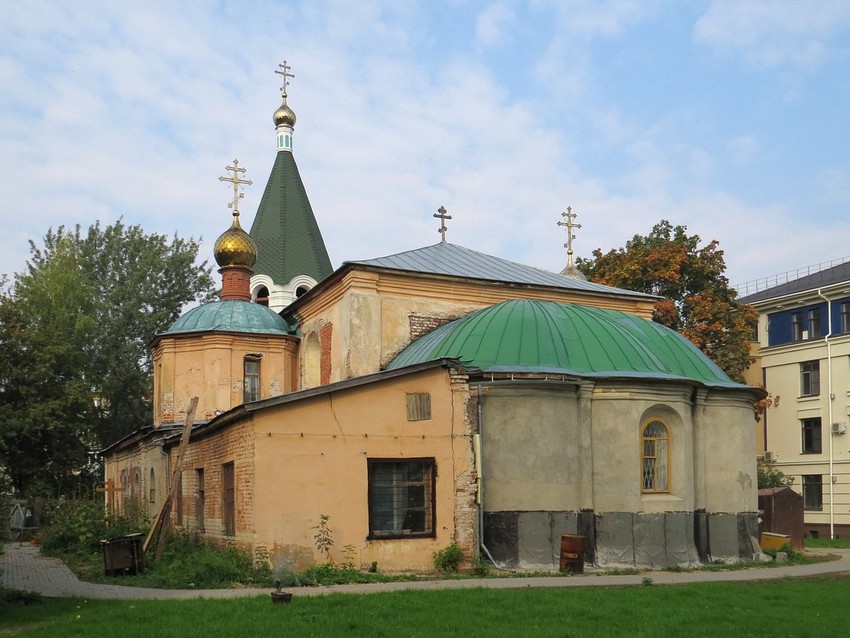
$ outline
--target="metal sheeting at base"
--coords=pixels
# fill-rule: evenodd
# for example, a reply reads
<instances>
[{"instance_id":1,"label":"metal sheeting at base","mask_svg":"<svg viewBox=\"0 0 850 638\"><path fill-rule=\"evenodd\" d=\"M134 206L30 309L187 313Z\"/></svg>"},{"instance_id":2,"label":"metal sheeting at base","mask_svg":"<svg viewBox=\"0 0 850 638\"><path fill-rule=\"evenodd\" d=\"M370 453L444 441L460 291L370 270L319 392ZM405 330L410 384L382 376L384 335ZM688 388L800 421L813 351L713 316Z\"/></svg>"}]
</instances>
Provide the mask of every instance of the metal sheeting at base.
<instances>
[{"instance_id":1,"label":"metal sheeting at base","mask_svg":"<svg viewBox=\"0 0 850 638\"><path fill-rule=\"evenodd\" d=\"M658 513L608 512L536 512L486 512L484 516L484 542L496 561L508 568L536 569L555 569L559 566L561 536L565 534L581 534L587 536L587 563L603 566L640 566L660 569L680 565L691 565L710 560L751 560L756 539L750 529L757 529L757 514L751 513L662 512ZM704 547L708 551L703 558L697 547Z\"/></svg>"}]
</instances>

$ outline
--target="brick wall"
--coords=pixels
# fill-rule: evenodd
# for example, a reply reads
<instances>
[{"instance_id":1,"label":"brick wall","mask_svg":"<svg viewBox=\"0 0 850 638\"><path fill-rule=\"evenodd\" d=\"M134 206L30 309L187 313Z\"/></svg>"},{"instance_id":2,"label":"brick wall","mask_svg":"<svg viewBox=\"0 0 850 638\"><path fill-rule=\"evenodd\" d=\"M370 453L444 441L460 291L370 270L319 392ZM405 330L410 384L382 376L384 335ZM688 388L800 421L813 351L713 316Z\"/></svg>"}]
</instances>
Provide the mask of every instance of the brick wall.
<instances>
[{"instance_id":1,"label":"brick wall","mask_svg":"<svg viewBox=\"0 0 850 638\"><path fill-rule=\"evenodd\" d=\"M222 473L222 465L232 462L234 466L235 508L235 540L241 544L252 545L254 537L254 458L255 436L252 421L245 421L191 442L184 459L182 475L182 517L185 527L191 530L197 529L198 521L196 517L197 485L197 469L204 469L205 506L204 511L204 537L213 540L233 540L223 534L224 525ZM175 445L170 451L173 463L178 450ZM178 514L172 512L176 521Z\"/></svg>"},{"instance_id":2,"label":"brick wall","mask_svg":"<svg viewBox=\"0 0 850 638\"><path fill-rule=\"evenodd\" d=\"M458 318L458 315L430 315L411 313L408 316L410 339L411 342L421 337L439 327Z\"/></svg>"},{"instance_id":3,"label":"brick wall","mask_svg":"<svg viewBox=\"0 0 850 638\"><path fill-rule=\"evenodd\" d=\"M332 368L331 351L333 327L331 323L324 323L319 330L319 336L321 347L320 372L321 370L320 383L323 385L330 383Z\"/></svg>"}]
</instances>

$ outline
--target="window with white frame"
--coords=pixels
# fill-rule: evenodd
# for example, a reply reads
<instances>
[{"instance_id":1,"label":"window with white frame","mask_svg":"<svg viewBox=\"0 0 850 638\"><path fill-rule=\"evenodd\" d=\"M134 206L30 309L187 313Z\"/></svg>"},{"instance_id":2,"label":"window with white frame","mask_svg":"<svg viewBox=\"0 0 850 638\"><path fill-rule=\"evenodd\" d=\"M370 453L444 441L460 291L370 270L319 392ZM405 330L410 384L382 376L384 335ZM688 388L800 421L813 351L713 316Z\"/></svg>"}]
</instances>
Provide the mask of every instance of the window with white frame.
<instances>
[{"instance_id":1,"label":"window with white frame","mask_svg":"<svg viewBox=\"0 0 850 638\"><path fill-rule=\"evenodd\" d=\"M842 302L840 308L841 306L841 314L840 318L841 332L846 333L850 332L850 302Z\"/></svg>"},{"instance_id":2,"label":"window with white frame","mask_svg":"<svg viewBox=\"0 0 850 638\"><path fill-rule=\"evenodd\" d=\"M368 459L368 488L369 538L430 537L435 536L435 486L436 466L433 458L404 460L394 459Z\"/></svg>"},{"instance_id":3,"label":"window with white frame","mask_svg":"<svg viewBox=\"0 0 850 638\"><path fill-rule=\"evenodd\" d=\"M803 341L803 312L794 312L791 317L791 337L792 341Z\"/></svg>"},{"instance_id":4,"label":"window with white frame","mask_svg":"<svg viewBox=\"0 0 850 638\"><path fill-rule=\"evenodd\" d=\"M666 424L656 418L644 423L641 433L642 485L642 493L669 492L669 475L670 441L669 432Z\"/></svg>"},{"instance_id":5,"label":"window with white frame","mask_svg":"<svg viewBox=\"0 0 850 638\"><path fill-rule=\"evenodd\" d=\"M819 360L800 362L800 396L816 396L820 394L820 383Z\"/></svg>"},{"instance_id":6,"label":"window with white frame","mask_svg":"<svg viewBox=\"0 0 850 638\"><path fill-rule=\"evenodd\" d=\"M260 397L260 357L256 356L246 356L243 361L243 370L244 374L243 381L243 402L257 401Z\"/></svg>"},{"instance_id":7,"label":"window with white frame","mask_svg":"<svg viewBox=\"0 0 850 638\"><path fill-rule=\"evenodd\" d=\"M812 339L818 338L822 337L820 308L813 308L808 310L808 337Z\"/></svg>"}]
</instances>

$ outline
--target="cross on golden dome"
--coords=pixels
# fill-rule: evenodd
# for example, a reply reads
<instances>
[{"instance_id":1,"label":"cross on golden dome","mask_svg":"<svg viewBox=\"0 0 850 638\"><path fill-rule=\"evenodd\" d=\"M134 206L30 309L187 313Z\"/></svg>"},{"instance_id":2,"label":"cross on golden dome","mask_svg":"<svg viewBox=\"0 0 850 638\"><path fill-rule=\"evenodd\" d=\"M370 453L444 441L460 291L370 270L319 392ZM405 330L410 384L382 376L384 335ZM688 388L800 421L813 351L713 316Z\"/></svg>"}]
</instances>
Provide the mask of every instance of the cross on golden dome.
<instances>
[{"instance_id":1,"label":"cross on golden dome","mask_svg":"<svg viewBox=\"0 0 850 638\"><path fill-rule=\"evenodd\" d=\"M568 262L568 267L573 265L573 258L572 241L576 238L572 230L582 228L581 224L576 224L572 221L577 217L577 214L572 212L571 207L568 207L566 212L562 212L562 216L568 221L561 221L557 222L557 225L566 227L567 231L567 241L563 246L567 248Z\"/></svg>"},{"instance_id":2,"label":"cross on golden dome","mask_svg":"<svg viewBox=\"0 0 850 638\"><path fill-rule=\"evenodd\" d=\"M220 176L219 180L223 182L232 182L234 191L233 200L227 205L234 210L233 214L237 219L239 215L238 206L238 201L244 197L244 193L240 191L240 184L252 185L253 181L240 178L240 174L244 174L247 169L239 166L238 159L233 159L233 166L226 166L226 170L232 172L232 175L226 176Z\"/></svg>"},{"instance_id":3,"label":"cross on golden dome","mask_svg":"<svg viewBox=\"0 0 850 638\"><path fill-rule=\"evenodd\" d=\"M433 217L441 219L441 227L437 230L441 235L441 241L444 242L446 241L445 236L447 229L445 221L453 218L447 214L447 211L443 205L438 210L433 216Z\"/></svg>"},{"instance_id":4,"label":"cross on golden dome","mask_svg":"<svg viewBox=\"0 0 850 638\"><path fill-rule=\"evenodd\" d=\"M278 65L281 70L276 70L275 73L281 75L283 79L283 84L281 87L281 89L283 96L286 96L286 90L289 83L289 78L294 78L295 76L290 73L291 67L285 59L284 62Z\"/></svg>"}]
</instances>

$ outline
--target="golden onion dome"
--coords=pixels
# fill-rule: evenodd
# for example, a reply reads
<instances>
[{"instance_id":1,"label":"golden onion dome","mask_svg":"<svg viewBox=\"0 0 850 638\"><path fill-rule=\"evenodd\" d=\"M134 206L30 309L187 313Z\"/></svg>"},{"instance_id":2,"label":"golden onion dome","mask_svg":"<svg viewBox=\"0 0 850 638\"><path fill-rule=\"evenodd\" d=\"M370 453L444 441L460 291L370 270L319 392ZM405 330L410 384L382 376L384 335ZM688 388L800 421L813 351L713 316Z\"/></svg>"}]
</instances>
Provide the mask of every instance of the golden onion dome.
<instances>
[{"instance_id":1,"label":"golden onion dome","mask_svg":"<svg viewBox=\"0 0 850 638\"><path fill-rule=\"evenodd\" d=\"M236 213L230 228L219 236L214 245L214 257L218 265L223 268L229 266L239 266L251 268L256 261L258 252L256 244L249 234L242 229Z\"/></svg>"},{"instance_id":2,"label":"golden onion dome","mask_svg":"<svg viewBox=\"0 0 850 638\"><path fill-rule=\"evenodd\" d=\"M293 110L288 105L286 101L287 95L283 93L283 100L281 106L273 113L273 119L275 126L286 125L290 127L294 127L296 120L296 116Z\"/></svg>"}]
</instances>

